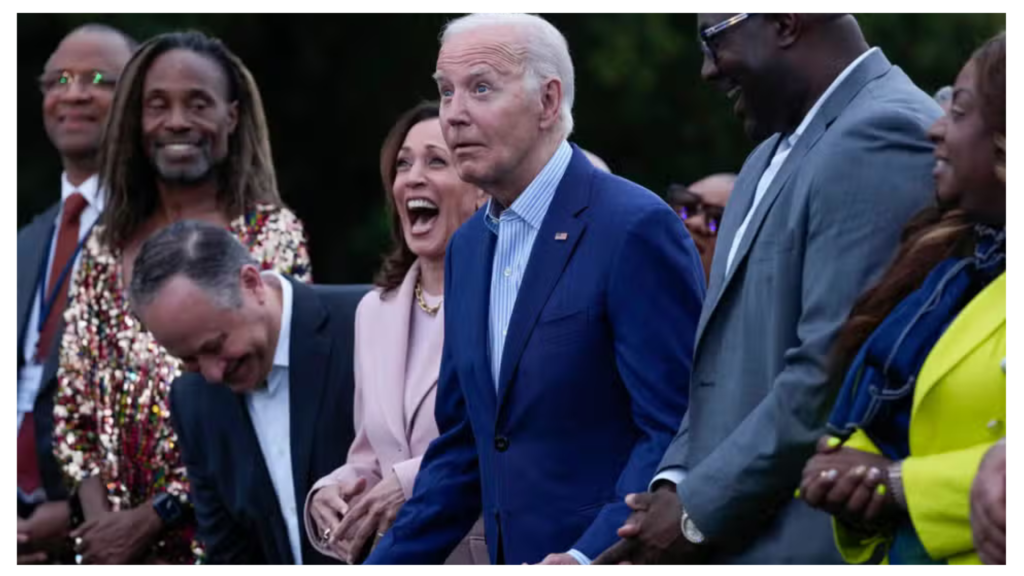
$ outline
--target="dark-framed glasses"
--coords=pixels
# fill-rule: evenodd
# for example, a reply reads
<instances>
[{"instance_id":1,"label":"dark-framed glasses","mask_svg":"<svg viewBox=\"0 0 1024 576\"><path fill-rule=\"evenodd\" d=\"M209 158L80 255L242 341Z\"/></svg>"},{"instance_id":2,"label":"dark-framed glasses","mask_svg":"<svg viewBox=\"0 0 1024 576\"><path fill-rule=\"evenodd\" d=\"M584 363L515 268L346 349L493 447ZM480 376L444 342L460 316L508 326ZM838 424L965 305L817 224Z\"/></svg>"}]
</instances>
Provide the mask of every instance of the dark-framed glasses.
<instances>
[{"instance_id":1,"label":"dark-framed glasses","mask_svg":"<svg viewBox=\"0 0 1024 576\"><path fill-rule=\"evenodd\" d=\"M58 70L51 72L44 73L39 79L40 90L45 94L63 92L68 91L73 84L78 84L80 88L87 90L112 90L116 84L117 78L104 72L95 70L81 73L77 73L66 70Z\"/></svg>"},{"instance_id":2,"label":"dark-framed glasses","mask_svg":"<svg viewBox=\"0 0 1024 576\"><path fill-rule=\"evenodd\" d=\"M678 215L683 221L703 215L707 229L713 234L718 234L724 211L723 207L707 204L704 203L699 196L687 190L678 193L674 206Z\"/></svg>"},{"instance_id":3,"label":"dark-framed glasses","mask_svg":"<svg viewBox=\"0 0 1024 576\"><path fill-rule=\"evenodd\" d=\"M712 61L716 61L716 54L714 51L712 39L751 17L754 13L740 13L719 23L699 31L699 37L702 50L707 57Z\"/></svg>"}]
</instances>

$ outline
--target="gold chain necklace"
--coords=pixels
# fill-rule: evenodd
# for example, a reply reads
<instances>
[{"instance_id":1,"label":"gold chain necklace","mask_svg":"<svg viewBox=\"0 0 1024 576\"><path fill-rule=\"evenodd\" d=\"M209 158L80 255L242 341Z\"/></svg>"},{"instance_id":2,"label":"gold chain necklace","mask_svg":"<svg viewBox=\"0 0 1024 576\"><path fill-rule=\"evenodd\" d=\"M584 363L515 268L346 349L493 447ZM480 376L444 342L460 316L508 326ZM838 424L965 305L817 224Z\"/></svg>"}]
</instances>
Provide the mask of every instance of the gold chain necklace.
<instances>
[{"instance_id":1,"label":"gold chain necklace","mask_svg":"<svg viewBox=\"0 0 1024 576\"><path fill-rule=\"evenodd\" d=\"M421 279L418 279L414 291L419 307L428 314L432 316L436 316L441 307L443 300L433 307L429 306L424 297L421 283Z\"/></svg>"}]
</instances>

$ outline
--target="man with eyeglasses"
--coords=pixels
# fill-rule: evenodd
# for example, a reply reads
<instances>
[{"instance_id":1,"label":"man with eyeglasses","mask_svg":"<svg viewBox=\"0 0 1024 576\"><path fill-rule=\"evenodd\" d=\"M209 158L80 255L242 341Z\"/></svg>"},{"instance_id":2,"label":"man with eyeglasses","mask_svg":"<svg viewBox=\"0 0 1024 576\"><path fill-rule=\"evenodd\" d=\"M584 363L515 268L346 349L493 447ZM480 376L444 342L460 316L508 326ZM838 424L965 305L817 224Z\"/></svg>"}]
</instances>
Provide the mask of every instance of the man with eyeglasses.
<instances>
[{"instance_id":1,"label":"man with eyeglasses","mask_svg":"<svg viewBox=\"0 0 1024 576\"><path fill-rule=\"evenodd\" d=\"M926 130L942 113L936 103L865 40L855 18L847 14L698 14L700 43L705 53L701 76L727 94L749 137L760 143L747 160L738 177L718 232L722 247L714 257L693 359L689 409L647 493L626 496L633 514L619 530L620 541L599 558L599 562L806 564L842 562L833 540L830 517L793 498L805 463L821 436L840 382L828 373L830 348L852 305L889 262L907 220L934 199L931 172L934 162Z\"/></svg>"},{"instance_id":2,"label":"man with eyeglasses","mask_svg":"<svg viewBox=\"0 0 1024 576\"><path fill-rule=\"evenodd\" d=\"M680 217L692 237L700 256L706 280L710 277L711 266L717 243L717 238L725 207L731 194L736 175L724 173L705 177L688 187L676 183L669 187L666 197L667 202Z\"/></svg>"},{"instance_id":3,"label":"man with eyeglasses","mask_svg":"<svg viewBox=\"0 0 1024 576\"><path fill-rule=\"evenodd\" d=\"M69 281L77 262L78 248L102 212L103 200L96 178L99 144L119 73L130 58L136 42L118 29L91 23L68 33L48 60L39 81L43 99L43 121L48 136L60 155L64 172L61 179L61 199L18 232L17 280L18 312L18 441L17 446L18 512L18 563L45 563L59 560L67 553L66 540L70 515L66 490L52 450L53 400L60 337Z\"/></svg>"}]
</instances>

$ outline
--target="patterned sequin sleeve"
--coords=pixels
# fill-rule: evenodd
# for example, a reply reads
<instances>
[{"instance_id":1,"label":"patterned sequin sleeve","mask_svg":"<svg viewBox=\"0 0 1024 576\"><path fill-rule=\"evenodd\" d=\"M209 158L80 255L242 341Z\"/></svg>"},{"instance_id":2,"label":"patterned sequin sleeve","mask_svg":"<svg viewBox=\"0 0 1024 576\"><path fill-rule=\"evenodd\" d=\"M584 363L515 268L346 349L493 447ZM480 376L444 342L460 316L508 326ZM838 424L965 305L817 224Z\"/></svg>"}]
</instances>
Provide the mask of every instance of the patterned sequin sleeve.
<instances>
[{"instance_id":1,"label":"patterned sequin sleeve","mask_svg":"<svg viewBox=\"0 0 1024 576\"><path fill-rule=\"evenodd\" d=\"M84 248L78 269L71 282L65 317L66 326L62 336L58 374L58 388L54 403L54 452L69 485L74 486L86 477L99 474L103 457L98 440L98 413L103 411L99 386L95 386L94 359L99 351L88 349L88 331L95 331L97 321L92 312L96 309L88 304L95 298L94 291L98 286L90 280L96 265L95 258L97 247L94 233Z\"/></svg>"},{"instance_id":2,"label":"patterned sequin sleeve","mask_svg":"<svg viewBox=\"0 0 1024 576\"><path fill-rule=\"evenodd\" d=\"M232 228L242 242L248 246L253 257L261 263L263 269L273 269L281 273L289 275L302 282L312 283L313 279L311 265L303 223L293 212L286 208L279 208L266 205L260 205L242 221L236 221Z\"/></svg>"}]
</instances>

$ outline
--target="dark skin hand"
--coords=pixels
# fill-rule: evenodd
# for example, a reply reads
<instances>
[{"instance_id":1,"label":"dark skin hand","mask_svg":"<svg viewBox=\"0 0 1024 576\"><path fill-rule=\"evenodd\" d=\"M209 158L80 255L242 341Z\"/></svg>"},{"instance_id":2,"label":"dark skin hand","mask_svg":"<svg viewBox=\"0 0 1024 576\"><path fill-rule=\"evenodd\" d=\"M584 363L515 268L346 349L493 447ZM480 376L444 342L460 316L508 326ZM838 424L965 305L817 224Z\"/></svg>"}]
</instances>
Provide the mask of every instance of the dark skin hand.
<instances>
[{"instance_id":1,"label":"dark skin hand","mask_svg":"<svg viewBox=\"0 0 1024 576\"><path fill-rule=\"evenodd\" d=\"M834 437L825 436L818 443L816 455L809 460L804 469L799 494L810 506L823 510L852 526L867 529L874 529L901 511L886 485L888 467L892 461L880 455L844 447Z\"/></svg>"},{"instance_id":2,"label":"dark skin hand","mask_svg":"<svg viewBox=\"0 0 1024 576\"><path fill-rule=\"evenodd\" d=\"M626 503L633 511L622 527L617 532L622 539L596 558L593 564L687 564L699 562L703 556L703 547L692 544L682 535L680 522L682 514L682 508L674 484L666 482L658 486L654 492L630 494L626 497Z\"/></svg>"},{"instance_id":3,"label":"dark skin hand","mask_svg":"<svg viewBox=\"0 0 1024 576\"><path fill-rule=\"evenodd\" d=\"M81 539L81 544L76 546L76 553L82 555L82 564L125 564L138 561L158 537L163 527L161 520L152 507L152 501L146 501L131 509L115 512L111 511L105 488L100 477L88 477L80 484L79 493L86 522L70 534L71 540Z\"/></svg>"},{"instance_id":4,"label":"dark skin hand","mask_svg":"<svg viewBox=\"0 0 1024 576\"><path fill-rule=\"evenodd\" d=\"M152 507L152 503L148 501L134 508L117 512L109 512L86 522L69 535L74 539L81 538L81 545L77 546L76 552L82 555L82 564L126 564L139 561L161 532L162 522Z\"/></svg>"},{"instance_id":5,"label":"dark skin hand","mask_svg":"<svg viewBox=\"0 0 1024 576\"><path fill-rule=\"evenodd\" d=\"M984 564L1006 564L1006 460L1005 443L997 443L986 454L981 463L976 477L972 484L970 499L970 517L975 548Z\"/></svg>"},{"instance_id":6,"label":"dark skin hand","mask_svg":"<svg viewBox=\"0 0 1024 576\"><path fill-rule=\"evenodd\" d=\"M47 563L58 556L66 542L67 530L70 513L67 501L56 501L40 504L28 519L18 518L18 564L36 564Z\"/></svg>"}]
</instances>

